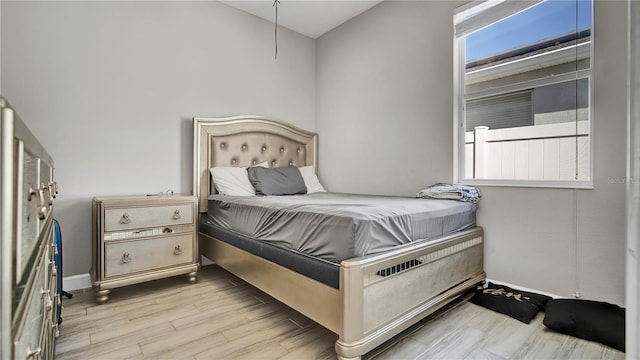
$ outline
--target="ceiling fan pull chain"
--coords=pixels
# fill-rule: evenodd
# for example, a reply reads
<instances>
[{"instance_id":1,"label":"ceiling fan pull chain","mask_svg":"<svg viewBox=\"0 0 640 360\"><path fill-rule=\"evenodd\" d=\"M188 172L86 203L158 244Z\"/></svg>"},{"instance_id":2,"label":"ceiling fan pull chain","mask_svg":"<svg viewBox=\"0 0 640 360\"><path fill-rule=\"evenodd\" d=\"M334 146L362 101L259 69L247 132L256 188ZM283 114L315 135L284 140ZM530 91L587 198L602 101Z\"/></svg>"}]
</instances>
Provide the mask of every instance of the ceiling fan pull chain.
<instances>
[{"instance_id":1,"label":"ceiling fan pull chain","mask_svg":"<svg viewBox=\"0 0 640 360\"><path fill-rule=\"evenodd\" d=\"M275 59L277 59L278 47L278 7L280 3L280 1L278 0L274 0L273 7L274 5L276 10L275 13Z\"/></svg>"}]
</instances>

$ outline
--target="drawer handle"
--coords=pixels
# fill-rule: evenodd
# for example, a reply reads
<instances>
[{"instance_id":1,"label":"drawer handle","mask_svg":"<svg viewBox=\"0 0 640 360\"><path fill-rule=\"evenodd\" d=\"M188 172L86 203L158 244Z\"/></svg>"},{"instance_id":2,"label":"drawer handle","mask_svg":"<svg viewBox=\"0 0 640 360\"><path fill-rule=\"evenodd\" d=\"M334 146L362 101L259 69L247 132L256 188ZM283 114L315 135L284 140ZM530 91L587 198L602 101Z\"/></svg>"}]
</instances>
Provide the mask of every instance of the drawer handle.
<instances>
[{"instance_id":1,"label":"drawer handle","mask_svg":"<svg viewBox=\"0 0 640 360\"><path fill-rule=\"evenodd\" d=\"M46 184L49 195L49 206L54 205L55 194L54 193L53 183L51 182L50 181L47 185Z\"/></svg>"},{"instance_id":2,"label":"drawer handle","mask_svg":"<svg viewBox=\"0 0 640 360\"><path fill-rule=\"evenodd\" d=\"M180 210L175 210L173 214L173 219L176 220L181 219L182 215L180 214Z\"/></svg>"},{"instance_id":3,"label":"drawer handle","mask_svg":"<svg viewBox=\"0 0 640 360\"><path fill-rule=\"evenodd\" d=\"M46 300L46 308L47 312L51 311L53 308L53 301L51 297L50 290L47 290L47 296L45 302Z\"/></svg>"},{"instance_id":4,"label":"drawer handle","mask_svg":"<svg viewBox=\"0 0 640 360\"><path fill-rule=\"evenodd\" d=\"M120 221L121 224L129 224L131 221L130 215L127 213L123 213L121 218Z\"/></svg>"},{"instance_id":5,"label":"drawer handle","mask_svg":"<svg viewBox=\"0 0 640 360\"><path fill-rule=\"evenodd\" d=\"M29 201L31 201L33 197L37 195L37 193L35 189L34 189L32 184L30 182L29 185L27 199Z\"/></svg>"},{"instance_id":6,"label":"drawer handle","mask_svg":"<svg viewBox=\"0 0 640 360\"><path fill-rule=\"evenodd\" d=\"M46 216L47 207L45 203L45 194L44 196L45 189L45 185L46 184L42 183L42 187L37 190L38 196L38 216L40 220L45 220Z\"/></svg>"},{"instance_id":7,"label":"drawer handle","mask_svg":"<svg viewBox=\"0 0 640 360\"><path fill-rule=\"evenodd\" d=\"M51 293L50 289L45 290L41 288L41 293L42 301L47 312L53 309L53 302L51 297Z\"/></svg>"},{"instance_id":8,"label":"drawer handle","mask_svg":"<svg viewBox=\"0 0 640 360\"><path fill-rule=\"evenodd\" d=\"M128 252L124 252L126 253L123 253L121 261L123 263L130 263L132 259L129 253Z\"/></svg>"},{"instance_id":9,"label":"drawer handle","mask_svg":"<svg viewBox=\"0 0 640 360\"><path fill-rule=\"evenodd\" d=\"M28 347L27 355L26 359L37 359L41 358L42 347L39 347L34 350L32 350L29 348Z\"/></svg>"},{"instance_id":10,"label":"drawer handle","mask_svg":"<svg viewBox=\"0 0 640 360\"><path fill-rule=\"evenodd\" d=\"M181 245L176 245L174 249L174 250L173 254L176 255L181 255L183 251L182 250L180 246Z\"/></svg>"},{"instance_id":11,"label":"drawer handle","mask_svg":"<svg viewBox=\"0 0 640 360\"><path fill-rule=\"evenodd\" d=\"M59 188L57 183L56 181L52 181L53 197L56 198L56 196L59 192Z\"/></svg>"}]
</instances>

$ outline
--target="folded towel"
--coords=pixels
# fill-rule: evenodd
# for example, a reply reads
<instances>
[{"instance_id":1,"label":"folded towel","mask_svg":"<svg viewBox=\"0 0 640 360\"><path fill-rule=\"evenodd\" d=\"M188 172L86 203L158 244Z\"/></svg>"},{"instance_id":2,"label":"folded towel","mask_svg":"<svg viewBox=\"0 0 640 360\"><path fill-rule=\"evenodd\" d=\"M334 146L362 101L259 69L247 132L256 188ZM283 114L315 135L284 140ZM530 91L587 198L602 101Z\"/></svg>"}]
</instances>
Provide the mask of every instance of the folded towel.
<instances>
[{"instance_id":1,"label":"folded towel","mask_svg":"<svg viewBox=\"0 0 640 360\"><path fill-rule=\"evenodd\" d=\"M443 183L436 183L436 184L429 186L424 189L419 191L415 196L418 198L448 199L476 203L480 200L481 196L480 191L476 187L459 184Z\"/></svg>"}]
</instances>

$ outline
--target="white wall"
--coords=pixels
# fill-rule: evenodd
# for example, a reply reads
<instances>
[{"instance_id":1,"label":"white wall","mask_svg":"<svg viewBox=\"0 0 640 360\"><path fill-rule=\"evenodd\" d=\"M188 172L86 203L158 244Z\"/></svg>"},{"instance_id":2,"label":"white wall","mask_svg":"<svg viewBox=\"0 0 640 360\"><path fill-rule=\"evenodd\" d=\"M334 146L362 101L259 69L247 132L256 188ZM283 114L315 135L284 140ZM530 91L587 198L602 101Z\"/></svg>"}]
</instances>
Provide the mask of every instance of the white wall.
<instances>
[{"instance_id":1,"label":"white wall","mask_svg":"<svg viewBox=\"0 0 640 360\"><path fill-rule=\"evenodd\" d=\"M192 193L192 117L253 114L277 117L306 129L315 130L315 44L313 40L285 29L280 28L278 60L274 60L273 24L217 2L13 2L1 1L1 91L55 159L60 190L55 216L60 220L64 238L64 276L87 273L91 265L91 197L101 195L157 193L171 189L177 192Z\"/></svg>"},{"instance_id":2,"label":"white wall","mask_svg":"<svg viewBox=\"0 0 640 360\"><path fill-rule=\"evenodd\" d=\"M386 1L317 40L317 129L320 141L320 178L331 190L408 195L412 195L424 186L437 181L451 181L453 172L453 104L453 36L452 11L462 2L436 1L421 2ZM485 187L477 222L486 229L485 267L489 278L565 296L580 290L582 297L623 304L625 291L624 272L625 241L624 188L623 180L625 176L626 82L626 1L598 1L595 6L593 74L594 90L594 190L579 190Z\"/></svg>"}]
</instances>

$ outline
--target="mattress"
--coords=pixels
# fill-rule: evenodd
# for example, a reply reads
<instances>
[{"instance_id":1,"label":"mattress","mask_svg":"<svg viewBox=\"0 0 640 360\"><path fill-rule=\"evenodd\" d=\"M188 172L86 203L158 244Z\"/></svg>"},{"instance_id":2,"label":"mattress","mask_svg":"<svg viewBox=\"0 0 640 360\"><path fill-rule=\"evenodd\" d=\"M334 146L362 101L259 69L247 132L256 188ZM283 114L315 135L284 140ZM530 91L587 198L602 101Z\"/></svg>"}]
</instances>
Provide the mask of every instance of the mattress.
<instances>
[{"instance_id":1,"label":"mattress","mask_svg":"<svg viewBox=\"0 0 640 360\"><path fill-rule=\"evenodd\" d=\"M255 255L330 286L339 290L339 264L327 261L301 253L297 251L284 249L264 241L256 240L228 229L224 229L207 223L204 219L200 225L199 232L241 249Z\"/></svg>"},{"instance_id":2,"label":"mattress","mask_svg":"<svg viewBox=\"0 0 640 360\"><path fill-rule=\"evenodd\" d=\"M477 204L448 200L419 199L415 198L335 193L315 193L306 195L242 197L222 195L209 195L208 210L205 223L259 240L287 250L291 250L336 263L346 259L384 252L396 246L436 238L475 226L475 215Z\"/></svg>"}]
</instances>

